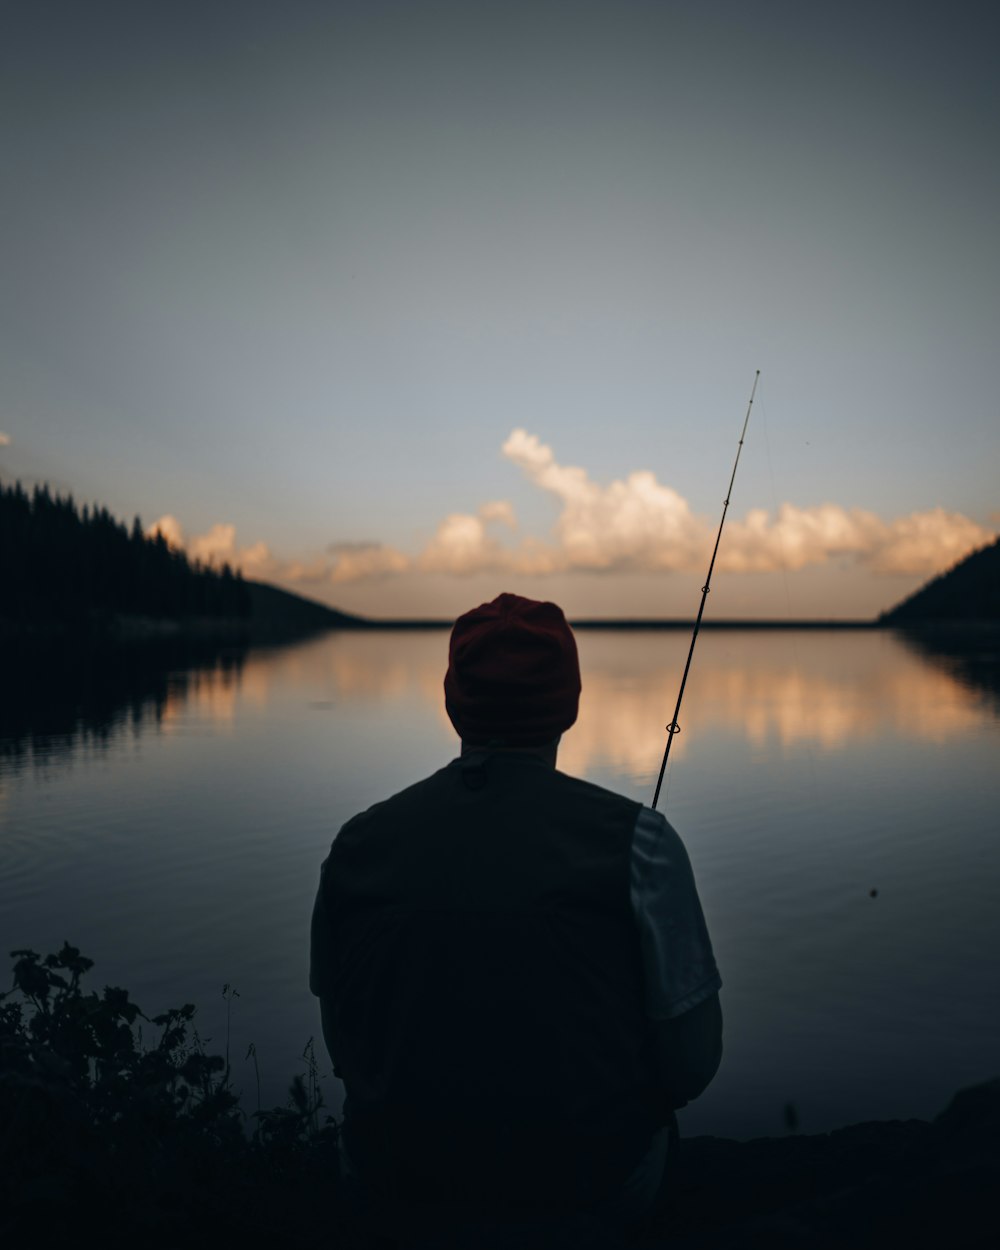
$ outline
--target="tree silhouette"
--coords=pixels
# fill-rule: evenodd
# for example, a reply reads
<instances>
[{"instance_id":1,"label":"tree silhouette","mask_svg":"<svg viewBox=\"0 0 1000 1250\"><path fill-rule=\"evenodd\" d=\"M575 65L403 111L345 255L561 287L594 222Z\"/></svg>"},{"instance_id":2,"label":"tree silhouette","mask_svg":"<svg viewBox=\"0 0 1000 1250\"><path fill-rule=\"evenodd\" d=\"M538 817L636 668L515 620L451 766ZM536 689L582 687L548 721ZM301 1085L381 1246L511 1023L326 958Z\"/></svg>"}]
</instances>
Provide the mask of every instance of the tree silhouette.
<instances>
[{"instance_id":1,"label":"tree silhouette","mask_svg":"<svg viewBox=\"0 0 1000 1250\"><path fill-rule=\"evenodd\" d=\"M18 481L11 485L0 484L0 619L23 627L40 624L101 626L123 616L178 620L200 617L247 619L251 610L249 592L240 574L225 564L220 571L192 561L181 551L171 548L161 534L145 536L140 518L135 517L130 530L100 505L77 507L72 497L51 493L47 485L36 485L29 496Z\"/></svg>"},{"instance_id":2,"label":"tree silhouette","mask_svg":"<svg viewBox=\"0 0 1000 1250\"><path fill-rule=\"evenodd\" d=\"M950 569L933 579L879 618L881 623L902 626L968 620L997 622L1000 618L1000 538L970 554Z\"/></svg>"}]
</instances>

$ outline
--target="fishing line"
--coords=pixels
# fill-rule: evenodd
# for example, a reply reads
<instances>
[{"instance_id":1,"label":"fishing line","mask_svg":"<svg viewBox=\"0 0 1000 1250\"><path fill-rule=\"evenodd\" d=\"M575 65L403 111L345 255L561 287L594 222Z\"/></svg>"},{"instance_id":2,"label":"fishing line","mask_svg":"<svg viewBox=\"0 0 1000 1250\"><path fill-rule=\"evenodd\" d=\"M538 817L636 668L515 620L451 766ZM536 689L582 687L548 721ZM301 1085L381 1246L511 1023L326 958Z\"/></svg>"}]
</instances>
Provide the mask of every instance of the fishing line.
<instances>
[{"instance_id":1,"label":"fishing line","mask_svg":"<svg viewBox=\"0 0 1000 1250\"><path fill-rule=\"evenodd\" d=\"M758 369L755 376L738 445L736 456L717 534L697 614L672 721L666 728L668 737L651 806L655 811L667 765L673 738L680 730L678 718L695 646L711 584L712 574L731 497L732 490L760 374Z\"/></svg>"}]
</instances>

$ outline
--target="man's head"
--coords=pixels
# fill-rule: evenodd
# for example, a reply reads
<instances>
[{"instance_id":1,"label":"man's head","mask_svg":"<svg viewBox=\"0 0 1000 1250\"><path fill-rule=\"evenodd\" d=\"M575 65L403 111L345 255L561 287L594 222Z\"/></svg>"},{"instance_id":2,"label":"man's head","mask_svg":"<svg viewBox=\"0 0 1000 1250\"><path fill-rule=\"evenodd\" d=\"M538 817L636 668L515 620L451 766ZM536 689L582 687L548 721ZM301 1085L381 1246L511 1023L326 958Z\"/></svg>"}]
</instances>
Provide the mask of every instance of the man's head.
<instances>
[{"instance_id":1,"label":"man's head","mask_svg":"<svg viewBox=\"0 0 1000 1250\"><path fill-rule=\"evenodd\" d=\"M581 683L575 638L559 606L505 593L458 618L453 629L449 649L449 664L444 683L447 713L465 744L516 747L533 747L553 742L576 721Z\"/></svg>"}]
</instances>

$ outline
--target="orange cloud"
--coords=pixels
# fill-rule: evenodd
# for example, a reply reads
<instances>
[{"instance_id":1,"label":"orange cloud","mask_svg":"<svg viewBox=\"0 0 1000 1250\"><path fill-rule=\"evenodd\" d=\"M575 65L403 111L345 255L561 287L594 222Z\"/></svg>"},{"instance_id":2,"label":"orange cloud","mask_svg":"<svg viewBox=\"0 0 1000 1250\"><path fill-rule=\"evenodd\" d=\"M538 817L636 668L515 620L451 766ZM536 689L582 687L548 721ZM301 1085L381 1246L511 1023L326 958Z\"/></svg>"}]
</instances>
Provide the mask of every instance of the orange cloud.
<instances>
[{"instance_id":1,"label":"orange cloud","mask_svg":"<svg viewBox=\"0 0 1000 1250\"><path fill-rule=\"evenodd\" d=\"M603 487L592 480L584 468L560 466L549 447L523 429L514 429L501 450L536 485L559 498L563 507L555 527L555 541L541 561L537 550L529 566L521 563L517 552L511 554L511 566L521 573L561 569L677 571L701 572L706 566L718 523L694 516L686 500L648 471L636 471ZM962 515L937 508L884 522L872 512L827 503L807 509L785 502L773 522L765 509L752 509L743 521L729 520L719 555L719 566L731 572L795 570L848 554L877 572L927 574L938 571L993 538L992 533Z\"/></svg>"},{"instance_id":2,"label":"orange cloud","mask_svg":"<svg viewBox=\"0 0 1000 1250\"><path fill-rule=\"evenodd\" d=\"M250 578L275 578L280 580L305 583L328 582L337 584L398 574L411 567L411 560L401 552L379 543L348 543L331 545L325 554L306 560L283 561L274 556L267 544L261 541L248 546L239 546L235 526L230 523L215 523L203 534L186 539L182 525L174 516L167 513L146 530L149 536L162 535L170 546L186 552L190 558L215 568L227 563Z\"/></svg>"},{"instance_id":3,"label":"orange cloud","mask_svg":"<svg viewBox=\"0 0 1000 1250\"><path fill-rule=\"evenodd\" d=\"M329 579L332 584L375 579L402 573L410 567L410 559L392 547L376 543L366 544L347 544L333 547L335 562L328 572Z\"/></svg>"},{"instance_id":4,"label":"orange cloud","mask_svg":"<svg viewBox=\"0 0 1000 1250\"><path fill-rule=\"evenodd\" d=\"M512 529L516 527L516 520L511 505L505 501L493 501L482 506L476 514L451 513L441 522L434 536L419 558L418 565L421 570L429 572L443 572L460 575L491 570L496 571L514 569L516 559L513 553L502 545L488 527L495 524L502 524Z\"/></svg>"},{"instance_id":5,"label":"orange cloud","mask_svg":"<svg viewBox=\"0 0 1000 1250\"><path fill-rule=\"evenodd\" d=\"M217 523L204 533L187 540L180 522L172 515L166 514L146 530L149 536L162 535L169 546L186 552L190 558L213 567L219 567L227 563L233 568L241 569L246 576L253 577L275 576L281 567L262 540L247 547L239 548L236 541L236 526L226 523Z\"/></svg>"},{"instance_id":6,"label":"orange cloud","mask_svg":"<svg viewBox=\"0 0 1000 1250\"><path fill-rule=\"evenodd\" d=\"M692 514L688 504L676 491L659 483L650 471L637 471L604 487L591 480L585 469L558 465L551 448L523 429L515 429L502 447L503 454L522 469L531 482L559 498L563 509L555 525L555 544L544 554L539 546L528 552L527 567L515 564L520 572L545 572L563 569L612 570L623 569L685 569L699 567L704 561L708 539L707 525Z\"/></svg>"},{"instance_id":7,"label":"orange cloud","mask_svg":"<svg viewBox=\"0 0 1000 1250\"><path fill-rule=\"evenodd\" d=\"M184 549L185 543L182 527L177 519L172 514L166 514L146 529L147 536L153 538L161 535L169 547L180 550Z\"/></svg>"},{"instance_id":8,"label":"orange cloud","mask_svg":"<svg viewBox=\"0 0 1000 1250\"><path fill-rule=\"evenodd\" d=\"M719 559L720 567L730 571L768 571L779 568L794 570L843 554L854 555L859 562L880 573L930 574L943 569L992 539L991 533L965 516L939 508L913 513L888 522L863 509L846 510L831 503L804 510L784 503L772 523L766 510L752 510L743 522L735 521L727 528Z\"/></svg>"},{"instance_id":9,"label":"orange cloud","mask_svg":"<svg viewBox=\"0 0 1000 1250\"><path fill-rule=\"evenodd\" d=\"M535 435L517 427L502 445L502 454L537 487L556 497L562 506L548 541L528 535L515 542L501 530L517 531L517 519L508 500L492 500L473 513L448 512L423 550L414 556L379 542L334 543L320 556L289 562L278 561L263 542L239 548L234 525L221 522L187 542L177 518L164 515L150 530L205 563L238 566L249 576L278 578L289 582L343 584L387 578L414 571L464 576L490 571L533 576L562 572L705 572L717 531L718 519L696 516L685 498L646 469L602 485L583 468L559 464L552 449ZM992 540L994 534L962 514L935 507L886 521L870 511L828 503L805 508L786 501L773 516L767 509L753 508L741 519L730 516L719 551L718 568L730 572L795 571L846 556L875 573L932 575Z\"/></svg>"}]
</instances>

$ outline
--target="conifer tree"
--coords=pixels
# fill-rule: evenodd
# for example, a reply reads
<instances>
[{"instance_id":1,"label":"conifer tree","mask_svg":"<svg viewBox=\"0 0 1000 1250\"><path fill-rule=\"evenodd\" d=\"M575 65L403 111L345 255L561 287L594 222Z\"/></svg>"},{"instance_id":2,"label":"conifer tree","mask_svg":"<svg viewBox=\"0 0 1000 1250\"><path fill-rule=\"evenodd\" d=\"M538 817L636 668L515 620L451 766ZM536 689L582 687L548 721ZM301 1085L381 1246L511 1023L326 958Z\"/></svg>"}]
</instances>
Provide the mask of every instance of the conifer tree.
<instances>
[{"instance_id":1,"label":"conifer tree","mask_svg":"<svg viewBox=\"0 0 1000 1250\"><path fill-rule=\"evenodd\" d=\"M220 571L189 560L182 551L171 549L161 534L145 536L140 518L135 516L130 530L102 505L78 508L71 495L52 494L47 484L36 484L29 496L19 482L9 485L0 482L0 619L18 625L98 626L122 615L179 620L192 617L247 618L250 614L250 596L240 574L225 564Z\"/></svg>"}]
</instances>

